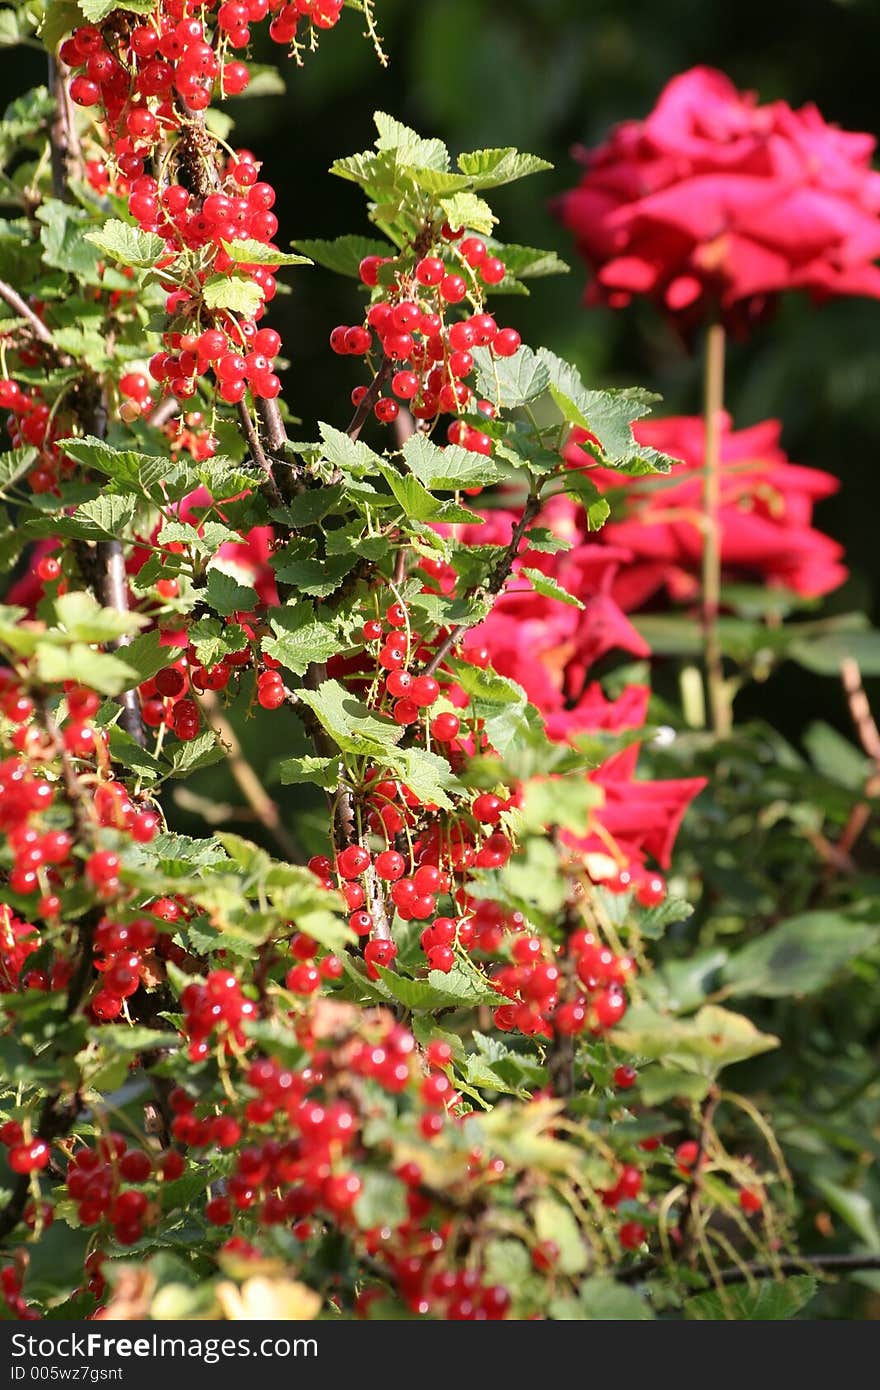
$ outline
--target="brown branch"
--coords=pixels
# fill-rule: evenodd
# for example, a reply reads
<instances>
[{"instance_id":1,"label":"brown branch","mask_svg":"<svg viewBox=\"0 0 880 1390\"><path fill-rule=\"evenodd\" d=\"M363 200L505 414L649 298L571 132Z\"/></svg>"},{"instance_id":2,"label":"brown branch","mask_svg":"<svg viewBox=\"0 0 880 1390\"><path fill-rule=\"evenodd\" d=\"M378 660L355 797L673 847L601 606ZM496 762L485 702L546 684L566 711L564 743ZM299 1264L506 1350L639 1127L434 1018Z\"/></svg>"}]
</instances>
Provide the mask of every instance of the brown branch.
<instances>
[{"instance_id":1,"label":"brown branch","mask_svg":"<svg viewBox=\"0 0 880 1390\"><path fill-rule=\"evenodd\" d=\"M243 400L238 403L239 418L251 456L264 475L264 481L261 487L271 505L280 506L283 500L272 470L272 466L265 452L257 430L254 425L247 403Z\"/></svg>"},{"instance_id":2,"label":"brown branch","mask_svg":"<svg viewBox=\"0 0 880 1390\"><path fill-rule=\"evenodd\" d=\"M60 200L71 202L69 185L71 165L81 162L82 155L67 83L68 71L64 64L50 55L48 62L48 85L55 98L55 111L50 129L50 154L53 195Z\"/></svg>"}]
</instances>

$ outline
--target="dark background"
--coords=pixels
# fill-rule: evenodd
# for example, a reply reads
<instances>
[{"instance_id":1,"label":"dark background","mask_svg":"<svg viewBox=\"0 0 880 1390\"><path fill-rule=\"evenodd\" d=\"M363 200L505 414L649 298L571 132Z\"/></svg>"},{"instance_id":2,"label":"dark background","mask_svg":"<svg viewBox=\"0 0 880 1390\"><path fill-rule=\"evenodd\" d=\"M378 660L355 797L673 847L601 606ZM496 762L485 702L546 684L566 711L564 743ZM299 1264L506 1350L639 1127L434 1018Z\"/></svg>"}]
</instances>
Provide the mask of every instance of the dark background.
<instances>
[{"instance_id":1,"label":"dark background","mask_svg":"<svg viewBox=\"0 0 880 1390\"><path fill-rule=\"evenodd\" d=\"M287 93L229 103L237 123L232 142L250 146L264 159L264 174L278 189L279 240L369 230L359 190L326 172L335 157L367 147L373 138L372 111L379 107L459 150L511 143L551 160L556 169L493 194L502 238L571 253L568 235L553 221L547 203L578 178L571 146L595 143L621 118L645 115L668 78L696 63L719 65L741 86L798 105L814 100L827 118L849 128L880 133L876 65L880 44L880 0L661 0L375 0L390 65L380 67L357 14L349 10L300 71L266 38L255 56L282 69ZM821 506L817 523L846 544L852 577L823 607L826 612L875 609L880 581L878 440L880 431L880 302L848 299L817 309L792 295L748 343L731 348L727 402L740 426L771 416L784 421L784 441L792 460L829 469L841 479L841 493ZM499 310L534 345L544 343L578 363L589 384L646 384L662 392L668 413L699 409L699 369L650 306L640 304L622 313L581 308L584 268L574 262L571 275L533 282L532 298L499 301ZM355 284L317 268L287 274L294 293L274 301L272 316L292 361L284 393L308 430L316 418L344 422L357 369L330 354L326 340L333 325L358 319L360 301ZM836 683L788 666L740 698L739 713L764 714L795 739L818 716L847 729L846 708ZM43 78L41 55L21 49L0 54L0 91L9 99Z\"/></svg>"}]
</instances>

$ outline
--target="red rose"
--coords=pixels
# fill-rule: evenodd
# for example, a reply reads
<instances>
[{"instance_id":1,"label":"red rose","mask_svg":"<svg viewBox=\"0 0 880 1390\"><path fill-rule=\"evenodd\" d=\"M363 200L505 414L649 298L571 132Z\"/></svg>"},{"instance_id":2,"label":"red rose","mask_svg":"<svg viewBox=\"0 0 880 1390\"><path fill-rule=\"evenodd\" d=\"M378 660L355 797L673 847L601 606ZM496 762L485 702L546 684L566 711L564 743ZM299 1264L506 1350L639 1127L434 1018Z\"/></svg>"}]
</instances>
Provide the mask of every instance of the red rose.
<instances>
[{"instance_id":1,"label":"red rose","mask_svg":"<svg viewBox=\"0 0 880 1390\"><path fill-rule=\"evenodd\" d=\"M837 479L825 472L792 464L779 444L780 422L767 421L740 431L733 430L727 415L722 427L720 528L722 568L727 581L756 582L789 589L807 598L823 595L838 586L847 577L841 546L811 526L814 504L837 490ZM634 434L637 439L683 461L666 477L624 479L610 470L595 469L589 474L601 489L626 487L626 500L595 539L600 549L610 545L616 554L625 548L633 559L616 569L610 593L623 610L632 611L662 590L673 600L688 600L698 595L702 548L701 509L704 426L701 417L678 417L636 424ZM582 465L585 457L576 442L584 433L576 431L565 452L570 463Z\"/></svg>"},{"instance_id":2,"label":"red rose","mask_svg":"<svg viewBox=\"0 0 880 1390\"><path fill-rule=\"evenodd\" d=\"M635 294L650 295L668 312L696 320L717 303L727 323L740 326L758 316L778 292L802 287L818 298L836 294L880 295L880 269L873 263L880 253L880 176L869 167L876 141L870 135L849 133L827 124L814 106L795 111L782 101L760 107L753 93L739 93L726 76L709 68L696 68L672 79L645 121L624 121L598 149L581 153L586 169L579 186L559 198L556 213L576 238L578 250L596 274L587 297L621 308Z\"/></svg>"}]
</instances>

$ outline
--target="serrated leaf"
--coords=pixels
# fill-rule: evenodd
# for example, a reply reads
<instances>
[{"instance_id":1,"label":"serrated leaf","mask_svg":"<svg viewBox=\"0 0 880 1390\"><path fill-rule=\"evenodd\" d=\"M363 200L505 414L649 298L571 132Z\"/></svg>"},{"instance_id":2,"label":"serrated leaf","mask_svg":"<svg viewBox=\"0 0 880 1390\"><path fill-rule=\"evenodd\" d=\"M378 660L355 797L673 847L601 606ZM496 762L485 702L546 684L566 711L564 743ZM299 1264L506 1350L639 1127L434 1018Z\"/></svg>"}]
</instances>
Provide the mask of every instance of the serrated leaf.
<instances>
[{"instance_id":1,"label":"serrated leaf","mask_svg":"<svg viewBox=\"0 0 880 1390\"><path fill-rule=\"evenodd\" d=\"M706 1005L691 1019L678 1019L658 1013L643 1005L631 1009L621 1027L613 1032L613 1041L625 1051L652 1059L664 1058L673 1064L683 1063L687 1066L697 1062L708 1075L724 1067L779 1046L779 1039L759 1031L751 1021L743 1016L714 1005Z\"/></svg>"},{"instance_id":2,"label":"serrated leaf","mask_svg":"<svg viewBox=\"0 0 880 1390\"><path fill-rule=\"evenodd\" d=\"M96 651L91 647L80 642L62 646L41 642L36 647L36 668L39 679L49 684L60 684L69 681L89 686L102 694L115 695L133 686L137 680L137 674L120 656Z\"/></svg>"},{"instance_id":3,"label":"serrated leaf","mask_svg":"<svg viewBox=\"0 0 880 1390\"><path fill-rule=\"evenodd\" d=\"M502 997L485 982L476 970L468 971L456 964L450 972L431 971L426 979L412 979L377 966L384 988L398 1001L414 1012L430 1012L441 1008L460 1007L474 1007L484 1004L497 1006L503 1001Z\"/></svg>"},{"instance_id":4,"label":"serrated leaf","mask_svg":"<svg viewBox=\"0 0 880 1390\"><path fill-rule=\"evenodd\" d=\"M488 348L475 348L472 353L477 370L477 391L495 405L505 409L513 409L526 404L541 395L548 387L550 378L547 367L531 349L523 344L512 357L495 358Z\"/></svg>"},{"instance_id":5,"label":"serrated leaf","mask_svg":"<svg viewBox=\"0 0 880 1390\"><path fill-rule=\"evenodd\" d=\"M137 508L137 499L130 495L103 495L77 506L71 516L57 517L56 528L60 534L88 540L117 539L131 528Z\"/></svg>"},{"instance_id":6,"label":"serrated leaf","mask_svg":"<svg viewBox=\"0 0 880 1390\"><path fill-rule=\"evenodd\" d=\"M188 774L221 760L226 756L226 752L216 735L211 730L206 730L193 739L180 742L167 752L173 777Z\"/></svg>"},{"instance_id":7,"label":"serrated leaf","mask_svg":"<svg viewBox=\"0 0 880 1390\"><path fill-rule=\"evenodd\" d=\"M458 166L471 180L475 188L490 188L511 182L535 173L553 169L552 164L536 156L519 152L513 147L483 149L463 154L458 159Z\"/></svg>"},{"instance_id":8,"label":"serrated leaf","mask_svg":"<svg viewBox=\"0 0 880 1390\"><path fill-rule=\"evenodd\" d=\"M28 446L13 449L0 454L0 492L3 492L30 471L37 457L37 449Z\"/></svg>"},{"instance_id":9,"label":"serrated leaf","mask_svg":"<svg viewBox=\"0 0 880 1390\"><path fill-rule=\"evenodd\" d=\"M440 448L423 434L415 433L404 444L402 452L410 471L426 489L455 489L494 484L506 475L505 470L492 458L455 445Z\"/></svg>"},{"instance_id":10,"label":"serrated leaf","mask_svg":"<svg viewBox=\"0 0 880 1390\"><path fill-rule=\"evenodd\" d=\"M299 239L292 243L311 261L339 274L358 279L360 261L369 256L392 257L397 256L397 249L388 243L357 235L344 235L333 240Z\"/></svg>"},{"instance_id":11,"label":"serrated leaf","mask_svg":"<svg viewBox=\"0 0 880 1390\"><path fill-rule=\"evenodd\" d=\"M637 473L668 471L676 461L650 447L637 444L632 435L632 423L648 414L659 398L653 393L637 388L609 391L597 391L586 388L576 368L543 347L537 355L548 371L549 388L554 401L566 420L587 430L599 441L598 448L587 443L581 446L597 454L599 461Z\"/></svg>"},{"instance_id":12,"label":"serrated leaf","mask_svg":"<svg viewBox=\"0 0 880 1390\"><path fill-rule=\"evenodd\" d=\"M445 145L437 138L425 139L412 129L384 112L375 111L374 120L378 133L375 144L378 151L394 151L401 163L417 168L444 170L449 166L449 155Z\"/></svg>"},{"instance_id":13,"label":"serrated leaf","mask_svg":"<svg viewBox=\"0 0 880 1390\"><path fill-rule=\"evenodd\" d=\"M331 791L337 786L339 779L339 763L335 758L305 755L300 757L285 759L279 765L279 779L282 785L294 785L304 783L311 783Z\"/></svg>"},{"instance_id":14,"label":"serrated leaf","mask_svg":"<svg viewBox=\"0 0 880 1390\"><path fill-rule=\"evenodd\" d=\"M101 228L87 232L85 236L103 255L119 264L137 268L149 268L154 266L159 259L165 255L167 250L164 238L155 233L147 232L119 219L110 218Z\"/></svg>"},{"instance_id":15,"label":"serrated leaf","mask_svg":"<svg viewBox=\"0 0 880 1390\"><path fill-rule=\"evenodd\" d=\"M206 602L221 616L229 616L235 612L252 612L258 602L258 594L252 586L241 583L234 577L213 564L208 570L205 591Z\"/></svg>"},{"instance_id":16,"label":"serrated leaf","mask_svg":"<svg viewBox=\"0 0 880 1390\"><path fill-rule=\"evenodd\" d=\"M206 668L211 668L226 656L234 652L243 650L249 643L243 628L236 624L223 624L218 619L206 618L197 621L189 627L188 636L190 643L195 649L199 662Z\"/></svg>"},{"instance_id":17,"label":"serrated leaf","mask_svg":"<svg viewBox=\"0 0 880 1390\"><path fill-rule=\"evenodd\" d=\"M241 275L218 275L208 277L202 289L202 297L206 307L213 309L226 309L251 319L263 303L263 292L256 282Z\"/></svg>"},{"instance_id":18,"label":"serrated leaf","mask_svg":"<svg viewBox=\"0 0 880 1390\"><path fill-rule=\"evenodd\" d=\"M456 228L469 228L489 235L498 219L485 201L470 191L461 191L437 198L438 202L443 211L450 226Z\"/></svg>"},{"instance_id":19,"label":"serrated leaf","mask_svg":"<svg viewBox=\"0 0 880 1390\"><path fill-rule=\"evenodd\" d=\"M231 242L222 242L223 248L233 261L240 264L285 266L296 265L309 265L313 263L307 256L294 253L283 253L278 248L253 239L238 239Z\"/></svg>"},{"instance_id":20,"label":"serrated leaf","mask_svg":"<svg viewBox=\"0 0 880 1390\"><path fill-rule=\"evenodd\" d=\"M278 661L296 675L304 675L310 664L325 662L338 650L339 638L336 622L319 619L312 603L298 601L294 606L270 610L269 623L275 637L263 639L263 651Z\"/></svg>"},{"instance_id":21,"label":"serrated leaf","mask_svg":"<svg viewBox=\"0 0 880 1390\"><path fill-rule=\"evenodd\" d=\"M313 710L322 726L340 750L357 755L375 755L397 744L403 736L403 729L391 720L375 714L371 709L353 696L337 680L323 681L316 690L302 689L298 691L298 698Z\"/></svg>"},{"instance_id":22,"label":"serrated leaf","mask_svg":"<svg viewBox=\"0 0 880 1390\"><path fill-rule=\"evenodd\" d=\"M388 754L388 765L424 805L433 804L445 809L451 809L453 804L448 793L462 789L458 779L452 772L446 759L436 754L414 747L407 747Z\"/></svg>"},{"instance_id":23,"label":"serrated leaf","mask_svg":"<svg viewBox=\"0 0 880 1390\"><path fill-rule=\"evenodd\" d=\"M523 567L517 572L528 579L536 593L546 597L560 601L568 605L583 609L584 605L582 601L563 587L556 579L537 569L527 567Z\"/></svg>"}]
</instances>

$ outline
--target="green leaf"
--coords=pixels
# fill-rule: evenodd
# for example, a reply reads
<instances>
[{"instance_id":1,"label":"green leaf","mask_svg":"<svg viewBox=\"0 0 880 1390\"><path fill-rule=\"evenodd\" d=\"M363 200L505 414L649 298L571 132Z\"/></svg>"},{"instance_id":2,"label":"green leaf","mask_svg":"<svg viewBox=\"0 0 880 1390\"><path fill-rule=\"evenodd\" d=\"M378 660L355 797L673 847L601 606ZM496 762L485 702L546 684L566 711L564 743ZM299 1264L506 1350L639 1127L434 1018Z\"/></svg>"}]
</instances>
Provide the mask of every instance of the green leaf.
<instances>
[{"instance_id":1,"label":"green leaf","mask_svg":"<svg viewBox=\"0 0 880 1390\"><path fill-rule=\"evenodd\" d=\"M285 759L279 765L279 777L282 785L292 785L304 783L311 783L331 791L337 786L339 778L339 764L336 758L305 755L300 757Z\"/></svg>"},{"instance_id":2,"label":"green leaf","mask_svg":"<svg viewBox=\"0 0 880 1390\"><path fill-rule=\"evenodd\" d=\"M788 646L787 655L806 669L821 675L839 676L842 663L847 660L855 661L863 675L871 677L880 675L880 631L871 630L836 633L794 641Z\"/></svg>"},{"instance_id":3,"label":"green leaf","mask_svg":"<svg viewBox=\"0 0 880 1390\"><path fill-rule=\"evenodd\" d=\"M269 561L282 583L291 585L300 593L316 597L327 597L337 589L341 581L357 562L357 556L347 544L344 553L317 558L316 542L310 538L301 537L276 550Z\"/></svg>"},{"instance_id":4,"label":"green leaf","mask_svg":"<svg viewBox=\"0 0 880 1390\"><path fill-rule=\"evenodd\" d=\"M402 163L413 168L444 170L449 167L449 154L443 142L437 138L425 139L410 127L381 111L375 111L373 117L378 133L375 145L379 151L394 151Z\"/></svg>"},{"instance_id":5,"label":"green leaf","mask_svg":"<svg viewBox=\"0 0 880 1390\"><path fill-rule=\"evenodd\" d=\"M183 776L222 760L226 757L226 751L212 730L205 730L194 739L181 742L174 747L169 756L173 776Z\"/></svg>"},{"instance_id":6,"label":"green leaf","mask_svg":"<svg viewBox=\"0 0 880 1390\"><path fill-rule=\"evenodd\" d=\"M269 623L275 638L263 638L263 650L296 675L304 675L310 664L327 661L339 648L339 638L336 622L319 619L313 604L299 600L292 607L272 609L269 613ZM302 699L307 692L301 692Z\"/></svg>"},{"instance_id":7,"label":"green leaf","mask_svg":"<svg viewBox=\"0 0 880 1390\"><path fill-rule=\"evenodd\" d=\"M357 235L345 235L332 240L298 239L293 244L310 260L336 273L359 279L359 267L361 260L369 256L392 257L397 256L397 249L388 243Z\"/></svg>"},{"instance_id":8,"label":"green leaf","mask_svg":"<svg viewBox=\"0 0 880 1390\"><path fill-rule=\"evenodd\" d=\"M131 527L137 508L137 500L131 495L103 494L92 501L81 503L70 516L57 517L54 528L61 534L87 540L117 539Z\"/></svg>"},{"instance_id":9,"label":"green leaf","mask_svg":"<svg viewBox=\"0 0 880 1390\"><path fill-rule=\"evenodd\" d=\"M487 203L473 192L459 191L438 199L439 205L442 209L450 226L454 228L469 228L489 235L498 220Z\"/></svg>"},{"instance_id":10,"label":"green leaf","mask_svg":"<svg viewBox=\"0 0 880 1390\"><path fill-rule=\"evenodd\" d=\"M764 1279L750 1284L744 1283L695 1295L684 1302L683 1311L686 1318L693 1320L784 1320L792 1317L812 1299L817 1289L817 1281L812 1275L795 1275L780 1280Z\"/></svg>"},{"instance_id":11,"label":"green leaf","mask_svg":"<svg viewBox=\"0 0 880 1390\"><path fill-rule=\"evenodd\" d=\"M691 1019L677 1019L658 1013L643 1004L630 1009L622 1026L613 1032L613 1041L625 1051L650 1059L663 1058L673 1064L691 1065L696 1062L709 1075L732 1063L757 1055L779 1045L779 1039L759 1031L749 1019L714 1005L706 1005Z\"/></svg>"},{"instance_id":12,"label":"green leaf","mask_svg":"<svg viewBox=\"0 0 880 1390\"><path fill-rule=\"evenodd\" d=\"M555 1265L561 1275L570 1275L580 1274L588 1265L587 1245L570 1207L553 1197L540 1197L532 1204L531 1212L537 1236L540 1241L552 1241L557 1247L560 1255Z\"/></svg>"},{"instance_id":13,"label":"green leaf","mask_svg":"<svg viewBox=\"0 0 880 1390\"><path fill-rule=\"evenodd\" d=\"M527 345L522 345L512 357L495 358L488 348L475 348L472 353L477 370L477 391L495 405L507 409L517 408L537 398L548 388L550 377L545 363Z\"/></svg>"},{"instance_id":14,"label":"green leaf","mask_svg":"<svg viewBox=\"0 0 880 1390\"><path fill-rule=\"evenodd\" d=\"M403 736L403 728L389 719L377 715L364 704L353 696L337 681L332 679L323 682L316 690L302 688L297 693L298 699L311 708L322 726L342 751L357 755L375 755L396 745Z\"/></svg>"},{"instance_id":15,"label":"green leaf","mask_svg":"<svg viewBox=\"0 0 880 1390\"><path fill-rule=\"evenodd\" d=\"M253 239L238 239L232 242L222 242L223 248L234 262L249 265L271 265L275 266L308 265L313 263L307 256L293 253L283 253L278 248Z\"/></svg>"},{"instance_id":16,"label":"green leaf","mask_svg":"<svg viewBox=\"0 0 880 1390\"><path fill-rule=\"evenodd\" d=\"M731 994L780 997L813 993L823 988L855 957L873 947L880 939L880 929L866 924L853 923L833 912L817 911L788 919L732 954L722 972L722 982Z\"/></svg>"},{"instance_id":17,"label":"green leaf","mask_svg":"<svg viewBox=\"0 0 880 1390\"><path fill-rule=\"evenodd\" d=\"M584 605L582 601L563 587L558 581L539 570L528 567L522 567L518 572L529 580L534 590L540 595L561 601L568 605L583 609Z\"/></svg>"},{"instance_id":18,"label":"green leaf","mask_svg":"<svg viewBox=\"0 0 880 1390\"><path fill-rule=\"evenodd\" d=\"M460 169L469 176L475 188L490 188L514 181L535 173L553 169L552 164L536 156L519 152L513 146L503 148L485 149L462 154L457 161Z\"/></svg>"},{"instance_id":19,"label":"green leaf","mask_svg":"<svg viewBox=\"0 0 880 1390\"><path fill-rule=\"evenodd\" d=\"M84 209L63 202L57 199L47 199L36 209L36 216L43 225L39 236L44 249L43 259L47 265L69 272L81 278L84 283L93 284L98 283L97 265L99 257L98 249L86 240L85 232L88 226L88 215Z\"/></svg>"},{"instance_id":20,"label":"green leaf","mask_svg":"<svg viewBox=\"0 0 880 1390\"><path fill-rule=\"evenodd\" d=\"M637 388L612 391L597 391L587 389L575 367L542 348L537 355L548 371L550 392L565 419L586 429L599 440L600 448L594 451L602 462L638 473L668 471L674 461L651 447L637 445L632 434L632 424L647 414L659 398L653 393ZM581 446L589 450L589 443Z\"/></svg>"},{"instance_id":21,"label":"green leaf","mask_svg":"<svg viewBox=\"0 0 880 1390\"><path fill-rule=\"evenodd\" d=\"M492 458L452 445L440 448L424 435L416 432L403 445L402 453L411 472L426 489L455 489L494 484L506 475L506 471Z\"/></svg>"},{"instance_id":22,"label":"green leaf","mask_svg":"<svg viewBox=\"0 0 880 1390\"><path fill-rule=\"evenodd\" d=\"M391 1173L366 1170L362 1172L362 1189L354 1204L354 1214L359 1227L367 1230L384 1226L397 1227L407 1220L407 1189L402 1181Z\"/></svg>"},{"instance_id":23,"label":"green leaf","mask_svg":"<svg viewBox=\"0 0 880 1390\"><path fill-rule=\"evenodd\" d=\"M521 813L525 829L540 833L553 825L582 835L586 833L590 813L604 801L604 795L601 788L581 777L531 779L525 786Z\"/></svg>"},{"instance_id":24,"label":"green leaf","mask_svg":"<svg viewBox=\"0 0 880 1390\"><path fill-rule=\"evenodd\" d=\"M815 1184L832 1208L850 1227L864 1244L874 1251L880 1251L880 1233L871 1201L866 1194L842 1186L822 1176L815 1178Z\"/></svg>"},{"instance_id":25,"label":"green leaf","mask_svg":"<svg viewBox=\"0 0 880 1390\"><path fill-rule=\"evenodd\" d=\"M218 275L209 276L202 289L202 298L207 308L214 309L227 309L251 319L263 302L262 290L256 282L240 275Z\"/></svg>"},{"instance_id":26,"label":"green leaf","mask_svg":"<svg viewBox=\"0 0 880 1390\"><path fill-rule=\"evenodd\" d=\"M356 477L375 474L383 465L384 460L360 440L352 440L348 434L324 423L319 421L319 429L323 444L323 455L332 464Z\"/></svg>"},{"instance_id":27,"label":"green leaf","mask_svg":"<svg viewBox=\"0 0 880 1390\"><path fill-rule=\"evenodd\" d=\"M580 1287L579 1299L582 1310L582 1317L586 1320L608 1321L613 1320L650 1320L653 1316L652 1310L644 1297L610 1278L596 1276L585 1281Z\"/></svg>"},{"instance_id":28,"label":"green leaf","mask_svg":"<svg viewBox=\"0 0 880 1390\"><path fill-rule=\"evenodd\" d=\"M37 449L28 446L11 450L0 454L0 492L4 492L26 474L32 468L37 456Z\"/></svg>"},{"instance_id":29,"label":"green leaf","mask_svg":"<svg viewBox=\"0 0 880 1390\"><path fill-rule=\"evenodd\" d=\"M146 625L148 621L143 615L104 607L90 592L76 590L57 596L53 606L58 639L62 641L65 634L68 639L89 643L107 641L136 631ZM55 637L56 630L52 627L46 635Z\"/></svg>"},{"instance_id":30,"label":"green leaf","mask_svg":"<svg viewBox=\"0 0 880 1390\"><path fill-rule=\"evenodd\" d=\"M124 660L115 655L95 651L92 647L78 642L65 647L40 641L36 650L36 668L39 679L49 684L61 684L68 681L86 685L105 695L116 695L136 684L138 675Z\"/></svg>"},{"instance_id":31,"label":"green leaf","mask_svg":"<svg viewBox=\"0 0 880 1390\"><path fill-rule=\"evenodd\" d=\"M423 749L410 747L387 752L387 764L419 799L425 805L432 803L444 809L452 809L453 803L448 793L455 790L461 791L461 785L458 779L452 772L446 759Z\"/></svg>"},{"instance_id":32,"label":"green leaf","mask_svg":"<svg viewBox=\"0 0 880 1390\"><path fill-rule=\"evenodd\" d=\"M231 575L213 565L208 568L205 595L207 603L222 616L228 616L237 611L252 612L258 602L258 597L255 589L249 585L243 584Z\"/></svg>"},{"instance_id":33,"label":"green leaf","mask_svg":"<svg viewBox=\"0 0 880 1390\"><path fill-rule=\"evenodd\" d=\"M429 972L427 979L414 980L381 967L377 967L385 989L408 1009L417 1012L429 1012L443 1008L485 1005L498 1006L503 1000L474 967L466 968L458 962L448 974L434 970Z\"/></svg>"},{"instance_id":34,"label":"green leaf","mask_svg":"<svg viewBox=\"0 0 880 1390\"><path fill-rule=\"evenodd\" d=\"M249 642L243 628L236 624L223 624L218 619L206 618L197 621L191 625L188 631L189 641L195 649L199 661L205 668L210 668L231 653L243 650Z\"/></svg>"},{"instance_id":35,"label":"green leaf","mask_svg":"<svg viewBox=\"0 0 880 1390\"><path fill-rule=\"evenodd\" d=\"M134 226L119 219L111 218L106 221L101 228L85 233L86 238L106 257L120 264L131 267L148 268L155 266L157 261L166 254L167 250L164 238L155 233L145 232Z\"/></svg>"}]
</instances>

